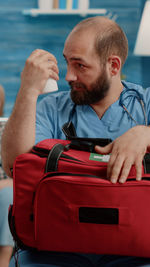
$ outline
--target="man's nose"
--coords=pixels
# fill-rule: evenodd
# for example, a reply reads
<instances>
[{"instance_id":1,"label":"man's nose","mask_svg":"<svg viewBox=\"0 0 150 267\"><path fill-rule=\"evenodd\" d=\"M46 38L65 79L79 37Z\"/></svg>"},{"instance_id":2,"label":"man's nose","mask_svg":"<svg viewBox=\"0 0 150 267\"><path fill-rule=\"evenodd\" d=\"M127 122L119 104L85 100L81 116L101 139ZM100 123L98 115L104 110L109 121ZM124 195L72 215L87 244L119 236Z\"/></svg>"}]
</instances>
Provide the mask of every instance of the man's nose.
<instances>
[{"instance_id":1,"label":"man's nose","mask_svg":"<svg viewBox=\"0 0 150 267\"><path fill-rule=\"evenodd\" d=\"M77 79L77 75L76 75L74 71L73 73L73 70L68 68L67 70L66 77L65 78L67 82L76 81Z\"/></svg>"}]
</instances>

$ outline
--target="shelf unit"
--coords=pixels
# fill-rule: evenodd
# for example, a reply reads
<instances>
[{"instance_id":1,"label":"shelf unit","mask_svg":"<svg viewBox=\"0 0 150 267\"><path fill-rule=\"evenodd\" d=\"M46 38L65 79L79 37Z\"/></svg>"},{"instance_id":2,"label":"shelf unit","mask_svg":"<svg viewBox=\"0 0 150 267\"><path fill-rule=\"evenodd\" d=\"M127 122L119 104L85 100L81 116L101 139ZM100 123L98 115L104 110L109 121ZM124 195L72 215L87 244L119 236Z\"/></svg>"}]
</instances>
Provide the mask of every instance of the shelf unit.
<instances>
[{"instance_id":1,"label":"shelf unit","mask_svg":"<svg viewBox=\"0 0 150 267\"><path fill-rule=\"evenodd\" d=\"M69 10L65 9L56 9L48 10L40 9L36 8L38 9L27 9L23 10L23 14L26 15L34 16L43 15L78 15L83 16L97 14L101 15L105 15L107 14L107 10L105 9L94 9L90 8L92 9L82 10L84 11L77 9L73 9Z\"/></svg>"}]
</instances>

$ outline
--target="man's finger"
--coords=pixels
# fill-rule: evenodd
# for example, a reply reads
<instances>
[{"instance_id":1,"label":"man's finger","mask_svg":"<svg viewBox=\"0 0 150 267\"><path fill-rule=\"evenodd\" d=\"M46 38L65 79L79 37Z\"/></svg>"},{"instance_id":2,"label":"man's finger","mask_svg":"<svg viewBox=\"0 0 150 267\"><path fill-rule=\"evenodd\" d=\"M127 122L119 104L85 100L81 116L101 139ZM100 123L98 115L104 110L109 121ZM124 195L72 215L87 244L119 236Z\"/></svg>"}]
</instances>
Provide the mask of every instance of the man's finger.
<instances>
[{"instance_id":1,"label":"man's finger","mask_svg":"<svg viewBox=\"0 0 150 267\"><path fill-rule=\"evenodd\" d=\"M113 183L116 183L120 174L124 161L124 157L122 156L118 156L112 155L108 164L107 173L107 177L111 179L109 180Z\"/></svg>"},{"instance_id":2,"label":"man's finger","mask_svg":"<svg viewBox=\"0 0 150 267\"><path fill-rule=\"evenodd\" d=\"M128 160L126 160L123 165L121 173L119 180L120 183L124 183L126 181L129 174L130 170L132 166L132 162Z\"/></svg>"},{"instance_id":3,"label":"man's finger","mask_svg":"<svg viewBox=\"0 0 150 267\"><path fill-rule=\"evenodd\" d=\"M111 143L103 147L101 146L96 145L95 147L95 151L100 154L107 154L111 153L113 145L113 143Z\"/></svg>"}]
</instances>

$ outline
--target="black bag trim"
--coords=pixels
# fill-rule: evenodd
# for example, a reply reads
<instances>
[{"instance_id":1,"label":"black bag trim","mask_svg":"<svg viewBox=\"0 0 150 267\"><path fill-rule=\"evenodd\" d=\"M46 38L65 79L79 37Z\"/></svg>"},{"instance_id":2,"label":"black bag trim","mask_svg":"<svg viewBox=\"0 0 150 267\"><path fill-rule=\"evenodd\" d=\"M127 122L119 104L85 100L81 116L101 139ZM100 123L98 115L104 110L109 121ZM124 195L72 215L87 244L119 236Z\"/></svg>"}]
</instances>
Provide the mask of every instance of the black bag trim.
<instances>
[{"instance_id":1,"label":"black bag trim","mask_svg":"<svg viewBox=\"0 0 150 267\"><path fill-rule=\"evenodd\" d=\"M143 160L144 172L144 173L148 173L149 175L150 171L150 153L146 153Z\"/></svg>"},{"instance_id":2,"label":"black bag trim","mask_svg":"<svg viewBox=\"0 0 150 267\"><path fill-rule=\"evenodd\" d=\"M15 222L15 217L12 215L13 205L10 205L10 207L8 215L8 221L10 230L12 235L15 242L16 247L22 249L30 249L28 248L35 250L36 250L36 249L26 245L22 242L16 233Z\"/></svg>"}]
</instances>

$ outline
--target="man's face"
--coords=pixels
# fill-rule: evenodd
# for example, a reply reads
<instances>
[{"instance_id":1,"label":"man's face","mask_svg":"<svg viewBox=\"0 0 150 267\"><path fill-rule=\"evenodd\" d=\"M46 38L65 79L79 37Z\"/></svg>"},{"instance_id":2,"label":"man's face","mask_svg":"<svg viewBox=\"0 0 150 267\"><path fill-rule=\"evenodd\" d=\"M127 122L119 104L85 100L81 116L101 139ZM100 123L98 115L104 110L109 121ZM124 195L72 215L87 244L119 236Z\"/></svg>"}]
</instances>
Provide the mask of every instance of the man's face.
<instances>
[{"instance_id":1,"label":"man's face","mask_svg":"<svg viewBox=\"0 0 150 267\"><path fill-rule=\"evenodd\" d=\"M71 34L67 39L64 49L64 56L66 60L67 64L67 71L66 78L71 88L71 97L74 102L79 105L89 104L93 104L100 101L106 96L109 89L110 82L107 73L106 67L101 65L99 57L95 51L94 46L94 33L90 31L85 31L80 33L76 32Z\"/></svg>"}]
</instances>

